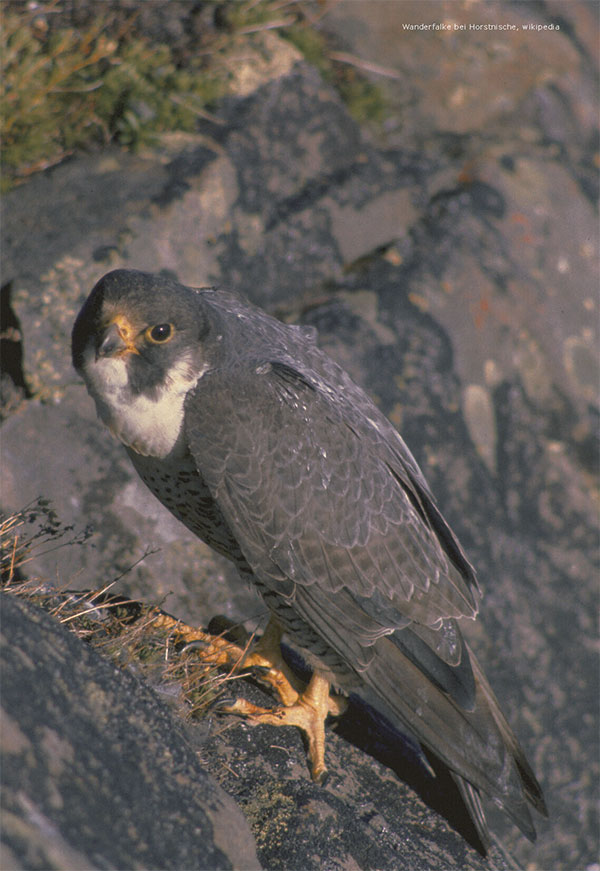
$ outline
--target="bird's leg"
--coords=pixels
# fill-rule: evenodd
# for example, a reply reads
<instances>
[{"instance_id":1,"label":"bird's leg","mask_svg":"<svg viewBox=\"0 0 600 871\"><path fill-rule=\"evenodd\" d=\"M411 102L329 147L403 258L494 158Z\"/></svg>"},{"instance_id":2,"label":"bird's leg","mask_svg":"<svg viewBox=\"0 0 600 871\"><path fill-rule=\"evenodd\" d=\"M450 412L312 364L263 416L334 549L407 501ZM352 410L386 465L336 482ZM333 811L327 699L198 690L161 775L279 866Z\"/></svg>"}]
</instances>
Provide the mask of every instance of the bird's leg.
<instances>
[{"instance_id":1,"label":"bird's leg","mask_svg":"<svg viewBox=\"0 0 600 871\"><path fill-rule=\"evenodd\" d=\"M293 705L274 709L261 708L243 699L237 699L233 705L222 709L226 712L241 715L254 724L264 723L277 726L286 725L296 726L303 730L308 739L308 753L311 765L311 776L316 783L323 783L327 773L324 757L325 743L325 720L330 712L339 714L343 710L339 700L329 697L330 682L315 671L306 688Z\"/></svg>"},{"instance_id":2,"label":"bird's leg","mask_svg":"<svg viewBox=\"0 0 600 871\"><path fill-rule=\"evenodd\" d=\"M265 670L260 677L274 688L284 706L290 706L296 703L303 686L302 682L295 676L284 660L281 651L282 629L277 620L271 614L267 627L258 641L242 659L241 667L258 667Z\"/></svg>"},{"instance_id":3,"label":"bird's leg","mask_svg":"<svg viewBox=\"0 0 600 871\"><path fill-rule=\"evenodd\" d=\"M280 644L282 632L276 619L272 616L263 634L253 647L239 645L220 635L214 635L182 623L159 611L156 620L156 625L165 628L172 628L178 640L198 647L198 654L204 665L211 666L229 667L233 670L256 667L260 669L259 679L274 688L284 706L293 705L297 700L304 686L301 680L294 675L282 658Z\"/></svg>"},{"instance_id":4,"label":"bird's leg","mask_svg":"<svg viewBox=\"0 0 600 871\"><path fill-rule=\"evenodd\" d=\"M337 716L344 712L347 702L341 695L330 695L330 685L328 680L315 671L306 686L291 670L284 661L281 651L282 628L272 615L263 634L253 647L247 645L243 647L221 636L211 634L180 623L162 612L157 618L157 625L171 627L178 638L190 644L201 644L200 657L206 665L229 667L233 670L256 667L260 669L260 680L275 689L281 701L281 707L268 709L257 706L243 698L238 698L231 706L220 706L221 711L242 716L253 724L290 725L299 727L307 736L312 779L323 784L327 773L324 757L325 739L325 720L329 714Z\"/></svg>"},{"instance_id":5,"label":"bird's leg","mask_svg":"<svg viewBox=\"0 0 600 871\"><path fill-rule=\"evenodd\" d=\"M309 689L310 683L307 685L295 675L284 660L281 650L281 642L283 631L277 619L271 614L266 628L259 640L246 652L242 656L240 663L240 668L255 667L261 669L260 680L270 684L277 692L282 704L286 707L296 704L301 696L305 696ZM346 707L346 700L341 696L328 696L328 713L336 716L342 714Z\"/></svg>"}]
</instances>

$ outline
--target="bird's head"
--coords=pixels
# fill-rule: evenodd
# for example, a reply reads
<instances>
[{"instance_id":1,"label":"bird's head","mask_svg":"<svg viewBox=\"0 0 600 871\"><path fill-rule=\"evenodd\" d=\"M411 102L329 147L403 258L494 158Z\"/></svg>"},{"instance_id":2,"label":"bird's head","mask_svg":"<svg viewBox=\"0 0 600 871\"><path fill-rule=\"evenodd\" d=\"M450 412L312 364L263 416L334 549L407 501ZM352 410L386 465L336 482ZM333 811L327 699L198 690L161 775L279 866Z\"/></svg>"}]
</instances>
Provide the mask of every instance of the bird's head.
<instances>
[{"instance_id":1,"label":"bird's head","mask_svg":"<svg viewBox=\"0 0 600 871\"><path fill-rule=\"evenodd\" d=\"M219 339L198 293L167 278L131 270L120 269L107 274L96 284L77 317L72 334L72 353L74 367L83 378L96 404L99 416L122 441L142 453L163 454L179 432L185 397L210 366L211 349Z\"/></svg>"}]
</instances>

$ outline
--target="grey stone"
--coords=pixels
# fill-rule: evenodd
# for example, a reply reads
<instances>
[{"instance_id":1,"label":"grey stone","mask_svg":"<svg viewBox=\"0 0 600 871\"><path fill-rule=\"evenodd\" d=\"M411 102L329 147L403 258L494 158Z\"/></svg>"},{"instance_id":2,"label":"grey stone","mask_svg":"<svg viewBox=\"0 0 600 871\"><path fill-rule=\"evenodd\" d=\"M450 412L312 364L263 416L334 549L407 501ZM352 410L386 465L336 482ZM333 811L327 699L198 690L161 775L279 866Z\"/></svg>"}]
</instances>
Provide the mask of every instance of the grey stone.
<instances>
[{"instance_id":1,"label":"grey stone","mask_svg":"<svg viewBox=\"0 0 600 871\"><path fill-rule=\"evenodd\" d=\"M102 586L122 576L118 588L136 597L161 603L168 609L187 614L186 620L201 622L218 612L231 618L264 610L256 595L243 584L235 583L237 577L230 564L185 530L149 493L135 472L121 446L99 426L93 405L81 383L67 386L57 404L31 400L9 417L2 429L2 467L0 473L0 490L4 507L9 510L29 505L41 496L51 501L63 525L74 527L71 534L32 553L28 574L53 581L62 588L92 588L102 579ZM80 539L87 527L92 537L84 545L68 544L74 537ZM35 462L27 462L23 455L24 444L35 450Z\"/></svg>"},{"instance_id":2,"label":"grey stone","mask_svg":"<svg viewBox=\"0 0 600 871\"><path fill-rule=\"evenodd\" d=\"M260 869L253 839L238 807L205 771L181 730L157 696L130 674L112 666L39 608L4 593L1 602L2 680L2 734L2 842L5 868L50 869L203 869Z\"/></svg>"},{"instance_id":3,"label":"grey stone","mask_svg":"<svg viewBox=\"0 0 600 871\"><path fill-rule=\"evenodd\" d=\"M499 844L493 846L486 860L463 839L472 833L458 797L445 779L446 801L436 805L434 795L440 795L439 783L426 774L400 736L387 733L370 713L353 701L350 711L327 731L326 759L330 776L323 787L311 782L304 744L297 729L277 729L234 721L225 732L216 729L203 743L203 760L209 771L238 802L249 821L256 840L259 857L265 867L277 871L313 871L345 869L376 869L384 871L428 871L432 868L507 871L515 866ZM260 705L270 702L258 689L238 681L231 688L231 696L241 695ZM442 815L450 817L452 826Z\"/></svg>"}]
</instances>

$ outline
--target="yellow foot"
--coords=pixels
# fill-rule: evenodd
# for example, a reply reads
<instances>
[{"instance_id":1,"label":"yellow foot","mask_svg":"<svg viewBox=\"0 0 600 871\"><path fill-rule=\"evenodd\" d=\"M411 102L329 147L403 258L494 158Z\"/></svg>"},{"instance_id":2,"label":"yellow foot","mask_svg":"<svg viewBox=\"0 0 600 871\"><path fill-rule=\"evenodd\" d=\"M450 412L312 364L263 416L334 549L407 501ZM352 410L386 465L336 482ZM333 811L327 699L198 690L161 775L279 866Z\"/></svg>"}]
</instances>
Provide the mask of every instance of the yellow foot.
<instances>
[{"instance_id":1,"label":"yellow foot","mask_svg":"<svg viewBox=\"0 0 600 871\"><path fill-rule=\"evenodd\" d=\"M274 688L283 705L287 707L296 703L303 688L303 683L293 673L284 661L281 651L282 630L274 617L270 617L267 627L258 641L242 658L242 667L247 668L256 667L262 670L256 678Z\"/></svg>"},{"instance_id":2,"label":"yellow foot","mask_svg":"<svg viewBox=\"0 0 600 871\"><path fill-rule=\"evenodd\" d=\"M305 690L291 706L272 709L261 708L244 699L237 699L233 705L220 709L225 712L243 716L254 724L264 723L277 726L290 725L298 727L304 731L308 741L308 754L311 765L311 775L313 780L320 784L324 783L327 773L324 757L325 745L325 722L333 702L334 713L341 713L340 704L329 696L329 682L315 672Z\"/></svg>"},{"instance_id":3,"label":"yellow foot","mask_svg":"<svg viewBox=\"0 0 600 871\"><path fill-rule=\"evenodd\" d=\"M197 647L198 656L204 666L211 667L216 666L230 668L232 673L255 667L261 671L255 677L261 682L275 689L282 704L287 706L295 703L304 684L295 676L284 661L280 651L281 630L274 618L270 618L268 625L260 639L252 646L250 636L243 639L246 643L242 646L221 635L214 635L182 623L162 612L158 612L156 618L156 626L171 629L176 640Z\"/></svg>"},{"instance_id":4,"label":"yellow foot","mask_svg":"<svg viewBox=\"0 0 600 871\"><path fill-rule=\"evenodd\" d=\"M252 647L250 638L243 647L222 636L216 636L182 624L162 612L157 617L157 624L171 628L175 637L190 644L200 644L199 656L203 664L210 666L230 667L232 673L248 668L258 668L257 679L273 688L279 697L282 707L273 709L262 708L240 698L231 706L219 708L224 712L243 716L253 723L267 723L273 725L291 725L299 727L307 735L312 778L319 783L324 783L327 772L324 760L325 735L324 726L328 714L338 716L344 712L348 703L342 696L330 695L328 681L316 671L306 686L291 670L283 659L280 646L282 630L275 618L271 617L263 635Z\"/></svg>"}]
</instances>

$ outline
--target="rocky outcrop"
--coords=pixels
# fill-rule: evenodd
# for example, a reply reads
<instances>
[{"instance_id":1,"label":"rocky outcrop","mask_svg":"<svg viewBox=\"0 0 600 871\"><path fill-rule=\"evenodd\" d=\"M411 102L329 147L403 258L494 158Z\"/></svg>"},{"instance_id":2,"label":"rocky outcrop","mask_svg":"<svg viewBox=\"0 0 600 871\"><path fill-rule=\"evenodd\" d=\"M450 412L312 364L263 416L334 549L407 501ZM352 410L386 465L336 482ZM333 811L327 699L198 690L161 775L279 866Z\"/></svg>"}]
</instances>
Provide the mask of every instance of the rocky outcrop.
<instances>
[{"instance_id":1,"label":"rocky outcrop","mask_svg":"<svg viewBox=\"0 0 600 871\"><path fill-rule=\"evenodd\" d=\"M470 42L424 31L420 43L408 42L402 24L438 14L459 18L475 13L446 4L380 4L391 17L394 6L403 9L402 18L365 16L365 4L352 3L350 14L330 22L348 55L381 45L379 63L390 66L401 38L400 77L388 83L392 114L382 135L365 134L313 68L298 60L281 76L221 105L218 124L204 123L197 137L166 137L159 148L134 157L115 149L71 160L5 196L3 275L10 281L14 336L22 335L20 372L32 398L13 401L3 429L2 506L17 509L39 495L50 498L64 523L96 529L92 541L36 557L32 570L70 586L100 586L123 573L118 589L146 601L162 602L181 619L205 624L216 611L254 626L264 612L259 600L241 586L229 567L188 535L146 494L116 442L96 422L91 403L70 369L68 338L75 311L95 281L113 266L171 271L184 283L231 286L285 319L318 327L321 344L376 398L416 454L444 512L475 564L485 595L480 619L469 637L543 784L552 816L533 847L498 821L503 840L524 866L579 868L596 861L597 843L594 802L598 778L594 696L597 533L594 520L597 465L596 331L597 284L594 140L595 75L588 34L598 24L587 3L547 4L535 10L537 23L559 22L560 30L522 34L531 7L487 3L479 23L517 22L517 37L475 31ZM289 770L279 734L239 727L250 750L261 740L271 773L251 798L233 774L222 778L260 832L259 854L276 868L279 819L291 820L298 804L322 817L319 851L340 831L328 815L335 803L302 778L302 748ZM344 851L360 867L390 867L402 844L413 864L430 862L445 833L426 845L434 819L416 796L366 756L362 763L392 792L401 792L420 822L398 835L397 804L374 790L368 806L384 821L346 824L375 847L356 852L342 837ZM338 776L348 785L359 751L332 737ZM494 100L477 96L482 69ZM288 771L279 793L274 781ZM150 546L154 552L130 569ZM216 738L208 756L220 753Z\"/></svg>"},{"instance_id":2,"label":"rocky outcrop","mask_svg":"<svg viewBox=\"0 0 600 871\"><path fill-rule=\"evenodd\" d=\"M41 610L6 593L2 598L2 731L0 742L2 757L2 868L53 869L148 868L163 869L260 869L253 838L239 807L208 774L161 700L129 673L119 671Z\"/></svg>"},{"instance_id":3,"label":"rocky outcrop","mask_svg":"<svg viewBox=\"0 0 600 871\"><path fill-rule=\"evenodd\" d=\"M418 788L430 801L438 790L407 745L380 730L373 715L357 707L338 724L346 738L328 733L329 780L325 788L311 782L303 743L296 729L257 729L231 718L213 717L190 723L182 715L175 683L157 683L152 689L129 670L119 670L38 607L9 594L2 595L2 789L4 868L66 868L249 869L262 867L273 869L379 868L424 871L433 867L504 871L511 866L496 846L486 861L462 838L473 835L466 816L437 804L459 831L412 792ZM269 701L255 685L235 680L228 691L264 704ZM365 749L386 759L386 766L365 753ZM395 775L393 767L411 782L412 789ZM360 735L362 750L350 741Z\"/></svg>"}]
</instances>

